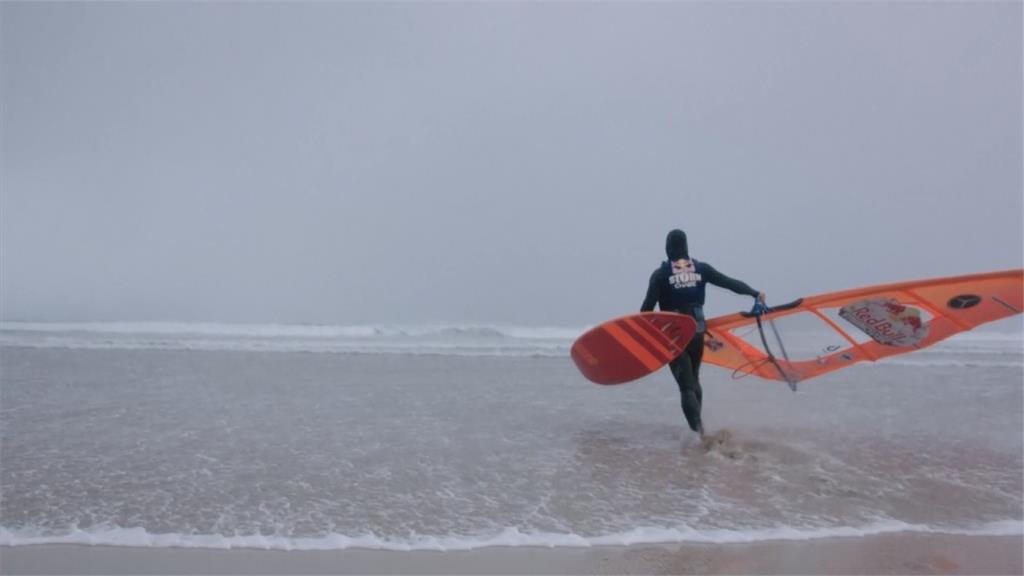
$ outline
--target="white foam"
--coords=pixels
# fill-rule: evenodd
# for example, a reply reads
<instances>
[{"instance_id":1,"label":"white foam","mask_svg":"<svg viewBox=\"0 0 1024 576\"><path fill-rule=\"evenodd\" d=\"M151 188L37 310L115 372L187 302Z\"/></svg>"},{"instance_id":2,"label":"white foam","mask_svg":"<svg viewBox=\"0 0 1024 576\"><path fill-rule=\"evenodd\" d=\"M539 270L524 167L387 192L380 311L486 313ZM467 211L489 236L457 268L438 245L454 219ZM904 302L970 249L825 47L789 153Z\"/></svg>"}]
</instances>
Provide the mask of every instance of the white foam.
<instances>
[{"instance_id":1,"label":"white foam","mask_svg":"<svg viewBox=\"0 0 1024 576\"><path fill-rule=\"evenodd\" d=\"M342 326L197 324L173 323L48 323L0 322L0 346L44 348L136 350L141 349L176 350L289 352L434 354L457 355L515 355L566 356L572 342L583 330L574 328L439 324L435 325L364 325Z\"/></svg>"},{"instance_id":2,"label":"white foam","mask_svg":"<svg viewBox=\"0 0 1024 576\"><path fill-rule=\"evenodd\" d=\"M747 530L641 527L625 532L594 536L583 536L575 534L522 532L515 527L507 528L496 534L472 536L453 535L439 536L413 536L403 539L389 539L370 534L355 536L332 534L320 537L297 537L249 535L153 534L142 528L98 527L85 530L73 528L62 534L45 534L42 530L0 528L0 545L11 546L46 544L98 545L155 548L261 549L276 550L341 550L354 548L401 551L425 550L442 551L468 550L495 546L514 547L580 547L672 543L746 543L766 541L800 541L840 537L857 537L902 532L965 535L1015 536L1024 534L1024 520L1004 520L971 527L940 527L911 524L893 520L885 520L859 527L779 527Z\"/></svg>"},{"instance_id":3,"label":"white foam","mask_svg":"<svg viewBox=\"0 0 1024 576\"><path fill-rule=\"evenodd\" d=\"M881 360L873 364L881 367L894 365L901 366L931 368L978 368L982 367L993 368L1024 368L1024 358L1020 361L994 361L986 359L974 361L950 359L932 358L920 360L899 357L897 358L888 358Z\"/></svg>"},{"instance_id":4,"label":"white foam","mask_svg":"<svg viewBox=\"0 0 1024 576\"><path fill-rule=\"evenodd\" d=\"M416 325L311 325L247 324L155 322L39 323L35 322L0 322L0 331L61 333L66 332L139 335L144 334L271 337L428 337L432 336L505 337L528 339L576 339L586 328L543 326L506 326L483 324L454 324L448 323Z\"/></svg>"},{"instance_id":5,"label":"white foam","mask_svg":"<svg viewBox=\"0 0 1024 576\"><path fill-rule=\"evenodd\" d=\"M66 323L1 322L0 327L0 346L43 348L136 350L143 349L170 350L395 354L487 356L567 356L572 343L588 327L523 326L454 324L404 325L351 325L347 326L149 322ZM985 366L1014 368L1024 366L1024 335L1018 332L989 332L980 331L959 334L926 349L923 353L883 360L882 364L890 363L926 367L964 367ZM793 344L802 340L818 343L823 336L806 333L793 333Z\"/></svg>"}]
</instances>

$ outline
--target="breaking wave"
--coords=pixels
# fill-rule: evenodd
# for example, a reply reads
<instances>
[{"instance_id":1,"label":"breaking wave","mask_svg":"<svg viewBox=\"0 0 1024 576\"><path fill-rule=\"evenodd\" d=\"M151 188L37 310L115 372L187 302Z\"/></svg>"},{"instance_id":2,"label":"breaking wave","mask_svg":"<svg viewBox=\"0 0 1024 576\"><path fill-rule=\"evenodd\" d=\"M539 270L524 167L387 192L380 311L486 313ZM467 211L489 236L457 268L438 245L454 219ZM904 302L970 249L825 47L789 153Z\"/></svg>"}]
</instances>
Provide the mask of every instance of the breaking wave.
<instances>
[{"instance_id":1,"label":"breaking wave","mask_svg":"<svg viewBox=\"0 0 1024 576\"><path fill-rule=\"evenodd\" d=\"M456 551L498 546L587 547L593 546L674 543L749 543L765 541L803 541L824 538L855 537L904 532L961 535L985 535L1014 536L1024 534L1024 523L1017 520L1006 520L963 528L911 524L894 520L883 520L857 527L780 527L744 530L721 529L699 530L688 527L672 528L642 527L619 533L589 536L566 533L524 532L515 527L507 528L495 534L467 535L416 536L400 539L382 538L371 533L354 537L341 534L329 534L317 537L298 537L263 535L155 534L139 528L97 527L85 530L74 528L60 534L47 534L27 529L15 530L0 527L0 546L47 544L101 545L155 548L256 549L281 550L341 550L354 548L401 551Z\"/></svg>"},{"instance_id":2,"label":"breaking wave","mask_svg":"<svg viewBox=\"0 0 1024 576\"><path fill-rule=\"evenodd\" d=\"M435 325L362 325L340 326L302 325L259 325L192 323L38 323L8 322L0 324L0 346L82 349L128 349L287 352L437 354L460 355L565 356L574 339L586 328L504 326L443 324Z\"/></svg>"}]
</instances>

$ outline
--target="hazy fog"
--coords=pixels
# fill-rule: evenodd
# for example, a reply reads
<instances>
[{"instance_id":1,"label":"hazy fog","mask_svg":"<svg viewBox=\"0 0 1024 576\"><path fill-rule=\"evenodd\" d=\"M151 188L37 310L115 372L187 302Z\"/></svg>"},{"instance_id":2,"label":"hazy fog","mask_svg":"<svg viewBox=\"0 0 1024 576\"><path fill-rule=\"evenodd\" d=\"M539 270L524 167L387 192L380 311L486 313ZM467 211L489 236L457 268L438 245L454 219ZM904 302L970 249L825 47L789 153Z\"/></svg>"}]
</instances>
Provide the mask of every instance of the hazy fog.
<instances>
[{"instance_id":1,"label":"hazy fog","mask_svg":"<svg viewBox=\"0 0 1024 576\"><path fill-rule=\"evenodd\" d=\"M5 3L0 4L1 317L5 320L152 320L355 324L359 323L478 322L580 325L638 309L671 227L688 231L692 255L768 293L770 302L874 283L1020 267L1024 258L1022 140L1022 3L1014 2L544 3ZM709 315L749 307L749 300L711 288Z\"/></svg>"}]
</instances>

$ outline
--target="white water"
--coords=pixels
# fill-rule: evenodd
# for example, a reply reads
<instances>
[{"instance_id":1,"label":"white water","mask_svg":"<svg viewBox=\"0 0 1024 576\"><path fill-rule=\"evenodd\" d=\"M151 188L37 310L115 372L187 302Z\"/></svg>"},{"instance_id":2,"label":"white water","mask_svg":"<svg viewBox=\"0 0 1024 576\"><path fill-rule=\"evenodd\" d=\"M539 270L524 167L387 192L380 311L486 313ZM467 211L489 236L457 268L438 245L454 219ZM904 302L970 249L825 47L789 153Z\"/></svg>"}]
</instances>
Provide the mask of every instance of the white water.
<instances>
[{"instance_id":1,"label":"white water","mask_svg":"<svg viewBox=\"0 0 1024 576\"><path fill-rule=\"evenodd\" d=\"M46 323L4 322L0 325L0 346L43 348L132 350L150 349L163 350L344 353L431 354L474 356L566 356L574 340L590 327L535 327L500 325L354 325L350 326L178 323ZM1017 332L992 332L976 331L960 334L914 354L887 359L881 362L912 366L967 367L986 365L1006 367L1020 366L1024 347L1024 334ZM800 335L790 335L786 340L798 340Z\"/></svg>"},{"instance_id":2,"label":"white water","mask_svg":"<svg viewBox=\"0 0 1024 576\"><path fill-rule=\"evenodd\" d=\"M460 551L494 546L567 547L581 547L688 542L693 543L745 543L774 540L799 541L838 537L853 537L902 532L911 532L962 535L1024 535L1024 523L1015 521L994 522L967 529L931 527L889 520L876 522L855 528L849 527L809 529L779 528L743 531L737 530L718 530L702 531L691 528L637 528L627 532L591 537L568 533L524 533L515 528L508 528L495 535L437 537L433 536L415 536L400 540L389 540L370 534L354 537L336 534L315 538L297 538L270 536L235 536L188 534L152 534L141 528L128 529L101 527L84 530L73 528L58 536L41 535L36 531L11 531L0 527L0 545L70 544L160 548L249 549L284 550L341 550L354 548L399 551Z\"/></svg>"},{"instance_id":3,"label":"white water","mask_svg":"<svg viewBox=\"0 0 1024 576\"><path fill-rule=\"evenodd\" d=\"M704 368L705 415L713 430L731 430L733 442L706 452L683 426L675 385L665 371L621 387L597 387L583 380L566 356L571 341L583 329L452 326L408 327L325 327L186 325L33 325L6 323L0 333L0 450L0 545L63 543L207 548L459 550L491 546L571 546L671 542L742 542L851 536L907 531L965 534L1020 534L1022 530L1022 356L1020 334L967 333L911 355L858 366L815 380L793 395L785 386ZM290 354L294 351L346 352L339 354Z\"/></svg>"},{"instance_id":4,"label":"white water","mask_svg":"<svg viewBox=\"0 0 1024 576\"><path fill-rule=\"evenodd\" d=\"M378 325L334 326L159 323L63 323L59 324L7 322L0 324L0 346L14 346L46 348L131 350L136 349L283 352L441 354L462 355L565 356L572 342L585 328L438 324L422 326Z\"/></svg>"}]
</instances>

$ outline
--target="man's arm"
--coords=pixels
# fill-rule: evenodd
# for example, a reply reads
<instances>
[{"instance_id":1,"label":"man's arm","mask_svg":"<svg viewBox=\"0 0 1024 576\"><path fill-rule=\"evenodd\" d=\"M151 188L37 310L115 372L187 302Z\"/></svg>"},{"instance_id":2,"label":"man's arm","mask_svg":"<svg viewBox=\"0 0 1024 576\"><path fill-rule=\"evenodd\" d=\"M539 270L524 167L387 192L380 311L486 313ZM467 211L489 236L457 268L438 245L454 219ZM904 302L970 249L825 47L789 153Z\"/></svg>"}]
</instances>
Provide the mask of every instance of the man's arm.
<instances>
[{"instance_id":1,"label":"man's arm","mask_svg":"<svg viewBox=\"0 0 1024 576\"><path fill-rule=\"evenodd\" d=\"M661 286L659 274L660 269L654 271L651 275L647 292L641 308L641 312L649 312L654 310L654 308L658 301L660 293L660 286Z\"/></svg>"},{"instance_id":2,"label":"man's arm","mask_svg":"<svg viewBox=\"0 0 1024 576\"><path fill-rule=\"evenodd\" d=\"M738 294L748 295L758 299L760 293L745 283L736 279L731 278L718 271L710 265L705 262L704 280L712 284L729 290Z\"/></svg>"}]
</instances>

